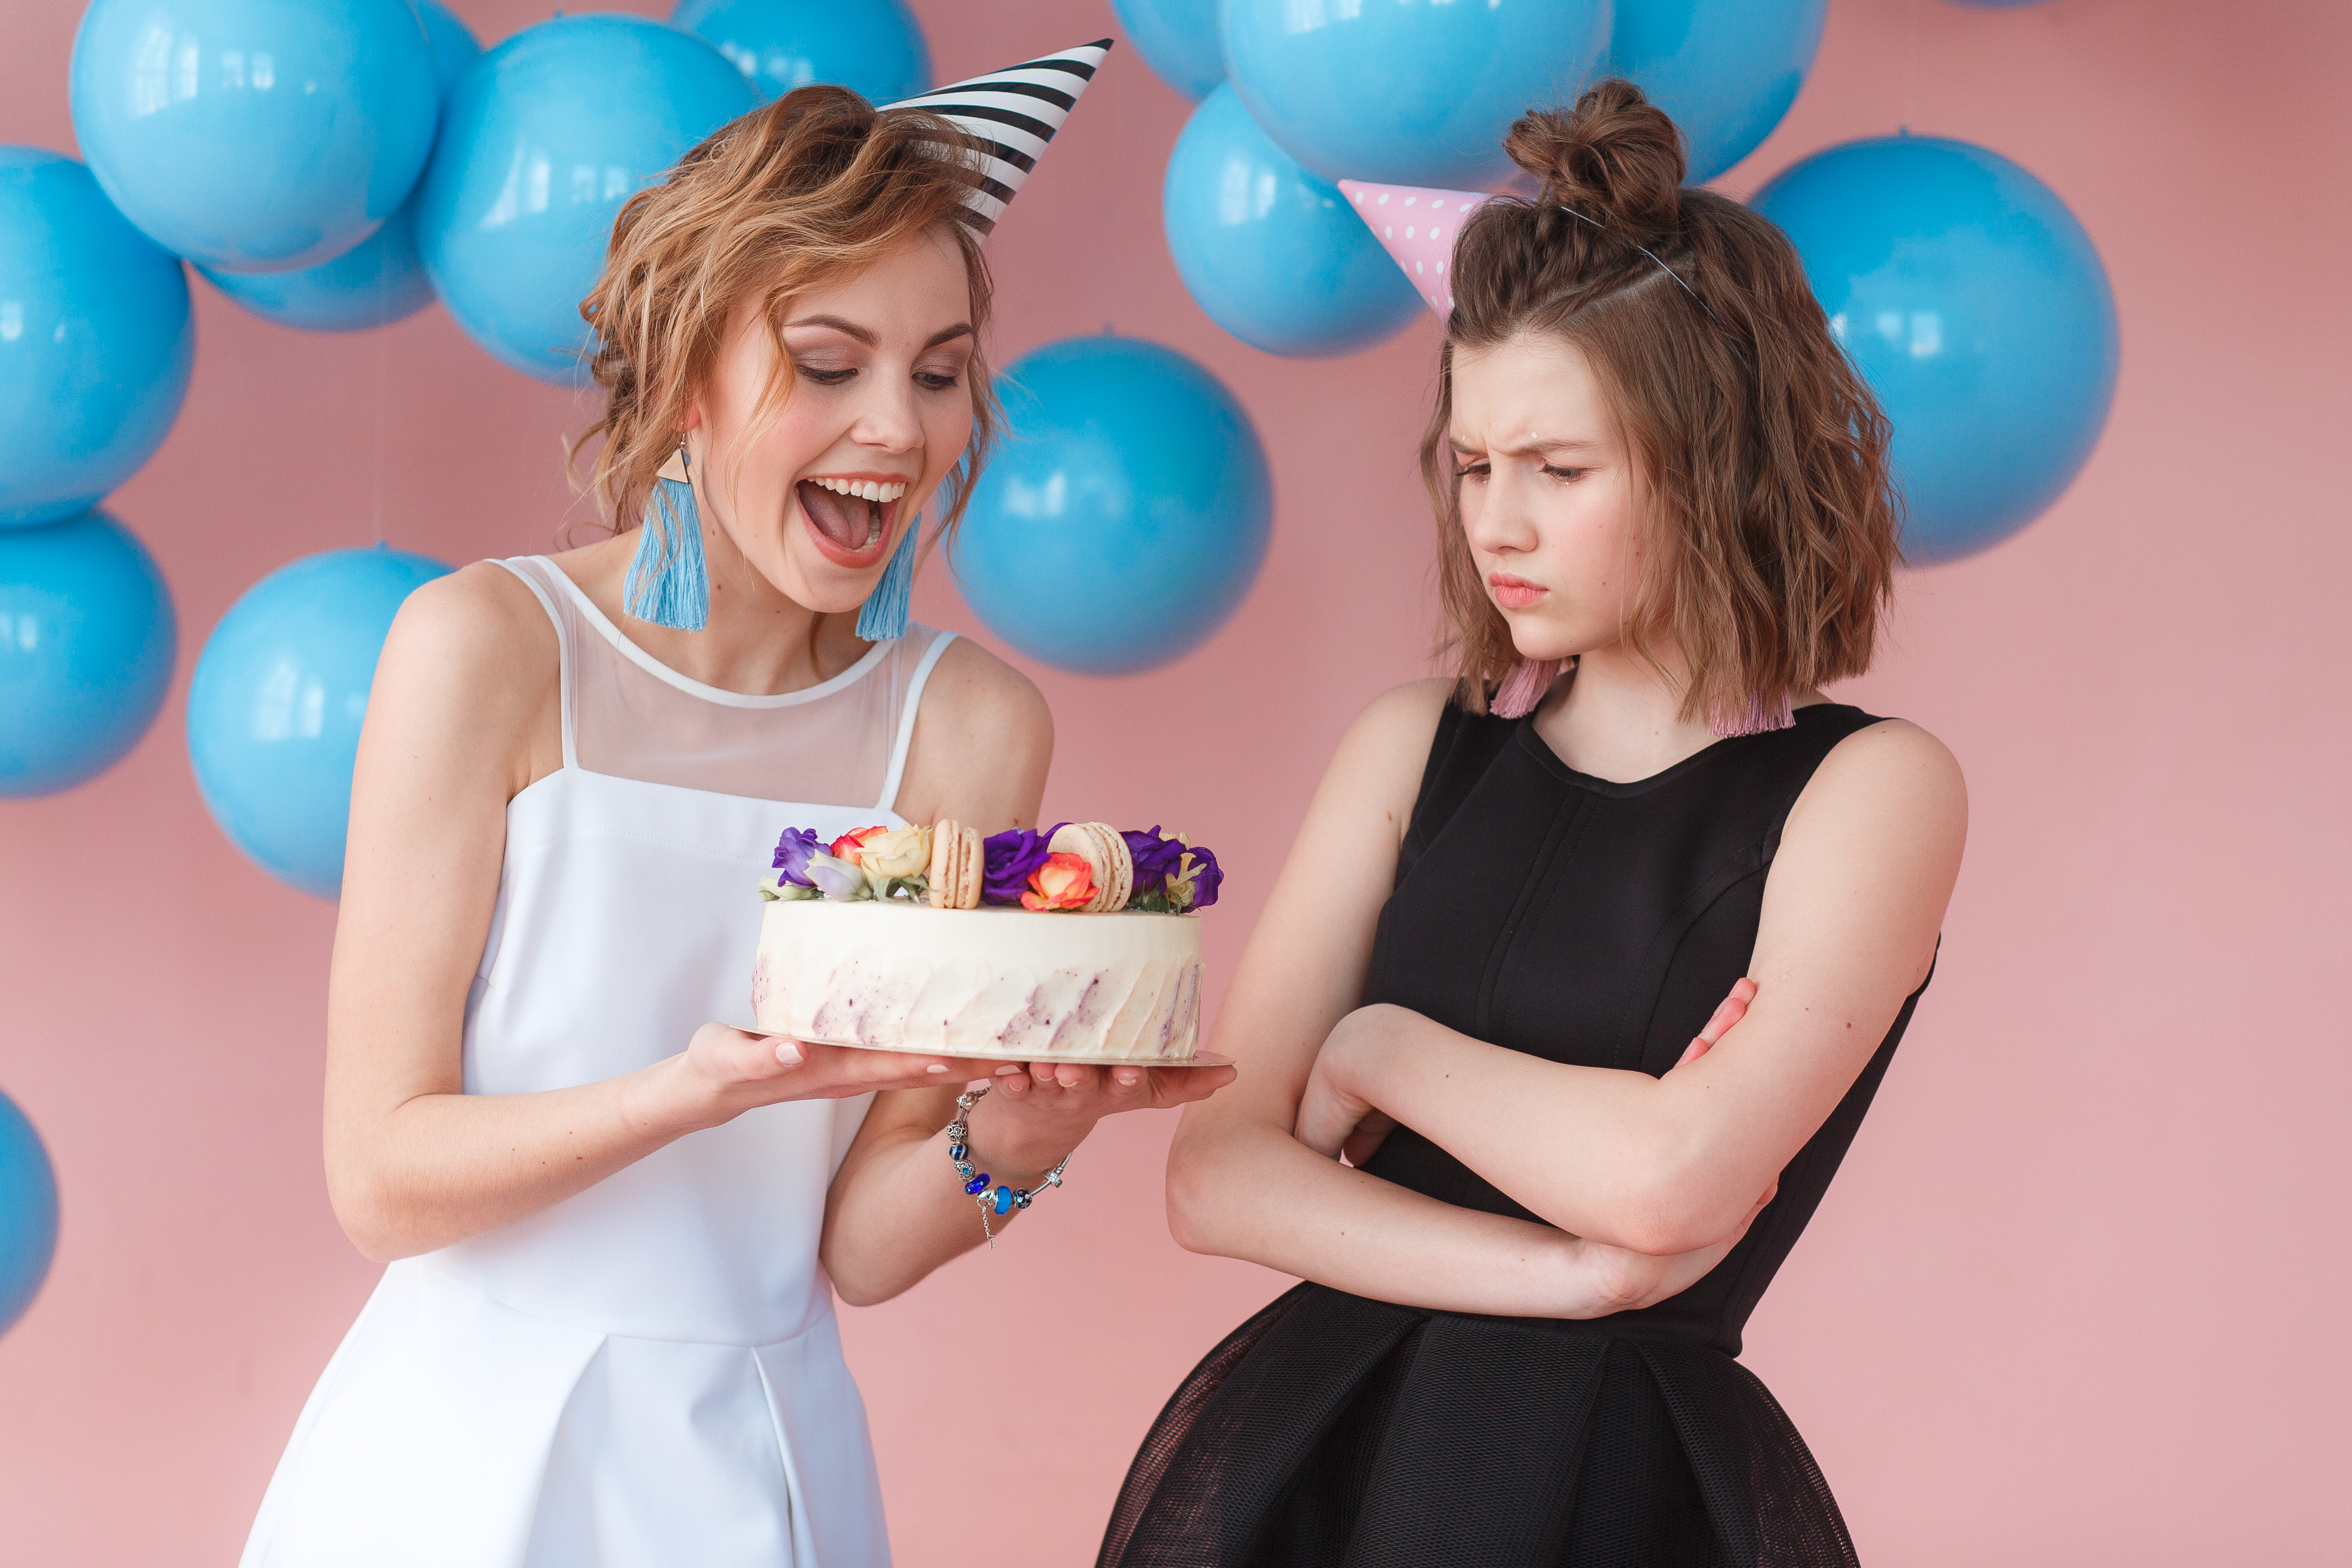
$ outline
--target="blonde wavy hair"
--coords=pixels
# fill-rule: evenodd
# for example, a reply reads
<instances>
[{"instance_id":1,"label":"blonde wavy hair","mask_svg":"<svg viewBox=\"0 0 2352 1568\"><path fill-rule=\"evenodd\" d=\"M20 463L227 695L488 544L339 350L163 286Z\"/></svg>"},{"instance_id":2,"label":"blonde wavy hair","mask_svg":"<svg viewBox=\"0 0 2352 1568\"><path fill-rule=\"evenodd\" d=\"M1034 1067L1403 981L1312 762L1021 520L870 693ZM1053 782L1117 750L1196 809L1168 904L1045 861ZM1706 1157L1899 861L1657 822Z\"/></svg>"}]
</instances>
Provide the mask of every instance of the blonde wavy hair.
<instances>
[{"instance_id":1,"label":"blonde wavy hair","mask_svg":"<svg viewBox=\"0 0 2352 1568\"><path fill-rule=\"evenodd\" d=\"M657 474L676 450L692 404L710 377L731 316L745 299L758 299L776 353L756 419L765 419L790 396L793 376L781 332L791 300L864 270L913 237L938 226L952 237L968 270L974 342L968 368L973 411L971 437L941 489L943 538L960 519L1001 421L989 368L981 348L993 291L978 237L960 218L974 181L971 140L951 121L915 110L878 110L846 88L813 84L730 122L686 154L663 182L631 197L616 218L601 279L579 309L595 336L588 370L606 396L602 415L568 447L574 473L580 452L601 434L589 488L615 531L642 521Z\"/></svg>"}]
</instances>

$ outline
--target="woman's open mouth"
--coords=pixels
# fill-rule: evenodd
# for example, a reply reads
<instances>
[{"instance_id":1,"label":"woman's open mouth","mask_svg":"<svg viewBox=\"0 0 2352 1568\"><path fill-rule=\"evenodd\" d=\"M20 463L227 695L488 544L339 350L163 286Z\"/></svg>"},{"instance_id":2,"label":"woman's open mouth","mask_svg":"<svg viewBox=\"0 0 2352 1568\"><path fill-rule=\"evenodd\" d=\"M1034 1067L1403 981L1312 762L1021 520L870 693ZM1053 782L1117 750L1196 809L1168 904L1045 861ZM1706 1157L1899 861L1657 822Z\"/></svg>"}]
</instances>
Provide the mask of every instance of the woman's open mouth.
<instances>
[{"instance_id":1,"label":"woman's open mouth","mask_svg":"<svg viewBox=\"0 0 2352 1568\"><path fill-rule=\"evenodd\" d=\"M838 564L854 570L868 566L881 559L908 486L903 480L826 477L800 480L794 488L799 507L822 553Z\"/></svg>"}]
</instances>

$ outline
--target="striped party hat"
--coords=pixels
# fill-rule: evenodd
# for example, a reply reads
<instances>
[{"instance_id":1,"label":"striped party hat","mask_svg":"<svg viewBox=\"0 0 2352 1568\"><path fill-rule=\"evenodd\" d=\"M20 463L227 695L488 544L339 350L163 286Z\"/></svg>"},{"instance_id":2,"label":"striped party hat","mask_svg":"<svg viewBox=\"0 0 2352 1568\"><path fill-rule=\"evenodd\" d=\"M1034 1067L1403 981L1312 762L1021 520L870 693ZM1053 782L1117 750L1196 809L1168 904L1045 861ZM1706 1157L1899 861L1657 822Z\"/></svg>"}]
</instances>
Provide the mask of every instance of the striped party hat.
<instances>
[{"instance_id":1,"label":"striped party hat","mask_svg":"<svg viewBox=\"0 0 2352 1568\"><path fill-rule=\"evenodd\" d=\"M954 122L979 142L982 155L974 189L966 198L966 221L983 236L992 230L1086 89L1114 43L1107 38L962 81L883 108L923 110Z\"/></svg>"},{"instance_id":2,"label":"striped party hat","mask_svg":"<svg viewBox=\"0 0 2352 1568\"><path fill-rule=\"evenodd\" d=\"M1485 193L1362 183L1343 179L1337 183L1357 212L1441 320L1449 317L1454 304L1449 271L1454 242L1470 212L1492 198Z\"/></svg>"}]
</instances>

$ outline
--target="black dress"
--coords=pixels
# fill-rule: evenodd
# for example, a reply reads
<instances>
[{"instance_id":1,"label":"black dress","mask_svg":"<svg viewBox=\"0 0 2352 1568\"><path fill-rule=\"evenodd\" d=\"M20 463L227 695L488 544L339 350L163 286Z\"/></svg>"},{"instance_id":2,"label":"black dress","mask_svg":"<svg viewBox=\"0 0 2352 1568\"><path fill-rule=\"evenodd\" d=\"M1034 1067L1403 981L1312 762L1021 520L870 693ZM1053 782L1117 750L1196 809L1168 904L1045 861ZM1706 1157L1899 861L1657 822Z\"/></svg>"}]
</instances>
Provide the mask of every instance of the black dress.
<instances>
[{"instance_id":1,"label":"black dress","mask_svg":"<svg viewBox=\"0 0 2352 1568\"><path fill-rule=\"evenodd\" d=\"M1125 1482L1098 1560L1105 1568L1539 1568L1853 1563L1855 1556L1835 1501L1801 1438L1760 1381L1736 1362L1742 1326L1825 1194L1916 1004L1915 992L1850 1091L1783 1173L1778 1195L1721 1265L1684 1293L1652 1307L1589 1321L1490 1317L1402 1307L1305 1283L1244 1322L1186 1379L1154 1425ZM1525 721L1469 715L1450 705L1440 722L1370 960L1364 1000L1396 1004L1484 1041L1565 1063L1665 1073L1751 961L1764 885L1789 809L1835 743L1876 720L1847 705L1801 708L1790 730L1721 741L1653 778L1618 784L1570 770ZM1384 1179L1457 1205L1532 1220L1536 1216L1426 1139L1401 1126L1365 1167Z\"/></svg>"}]
</instances>

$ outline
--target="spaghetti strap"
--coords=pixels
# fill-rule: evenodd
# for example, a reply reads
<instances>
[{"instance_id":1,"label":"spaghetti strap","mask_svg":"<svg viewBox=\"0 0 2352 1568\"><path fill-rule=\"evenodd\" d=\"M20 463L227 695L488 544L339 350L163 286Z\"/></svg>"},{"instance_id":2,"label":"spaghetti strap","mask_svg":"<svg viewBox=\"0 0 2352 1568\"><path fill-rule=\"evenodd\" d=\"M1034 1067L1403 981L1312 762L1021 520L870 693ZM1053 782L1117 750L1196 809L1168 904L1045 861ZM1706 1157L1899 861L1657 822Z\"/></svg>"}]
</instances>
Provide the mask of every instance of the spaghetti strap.
<instances>
[{"instance_id":1,"label":"spaghetti strap","mask_svg":"<svg viewBox=\"0 0 2352 1568\"><path fill-rule=\"evenodd\" d=\"M393 1263L306 1405L249 1536L244 1568L457 1563L467 1568L887 1568L891 1557L865 1412L842 1350L831 1288L818 1257L827 1191L872 1101L867 1096L782 1102L675 1142L522 1221ZM915 670L940 634L917 627L820 685L771 696L701 686L638 650L553 560L528 556L497 563L532 588L558 627L565 764L506 800L497 899L462 1008L462 1087L468 1095L532 1095L635 1073L675 1054L710 1019L747 1027L761 922L754 890L788 828L833 837L898 817L874 810Z\"/></svg>"},{"instance_id":2,"label":"spaghetti strap","mask_svg":"<svg viewBox=\"0 0 2352 1568\"><path fill-rule=\"evenodd\" d=\"M936 663L948 646L957 639L958 634L952 631L939 631L913 670L903 701L902 713L888 767L877 806L877 810L895 811L895 800L901 784L923 692Z\"/></svg>"},{"instance_id":3,"label":"spaghetti strap","mask_svg":"<svg viewBox=\"0 0 2352 1568\"><path fill-rule=\"evenodd\" d=\"M553 625L559 649L559 685L562 765L569 770L577 766L574 716L573 660L567 622L533 568L540 557L499 559L491 563L513 574L535 596Z\"/></svg>"}]
</instances>

